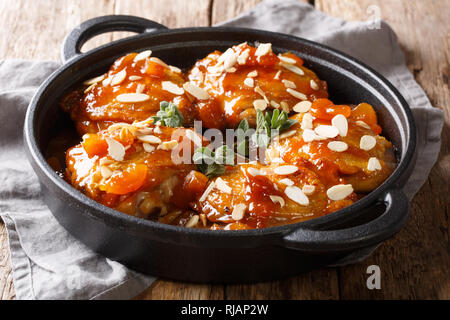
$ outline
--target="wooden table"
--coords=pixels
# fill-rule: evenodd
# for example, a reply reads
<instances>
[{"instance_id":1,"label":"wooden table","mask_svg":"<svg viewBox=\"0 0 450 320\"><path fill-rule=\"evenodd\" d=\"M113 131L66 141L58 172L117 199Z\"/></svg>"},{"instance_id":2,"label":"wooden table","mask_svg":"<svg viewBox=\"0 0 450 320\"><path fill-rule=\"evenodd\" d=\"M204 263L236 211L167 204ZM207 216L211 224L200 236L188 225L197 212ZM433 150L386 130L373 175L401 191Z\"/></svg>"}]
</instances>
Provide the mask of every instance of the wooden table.
<instances>
[{"instance_id":1,"label":"wooden table","mask_svg":"<svg viewBox=\"0 0 450 320\"><path fill-rule=\"evenodd\" d=\"M450 299L449 193L450 167L449 155L450 147L449 127L450 123L449 63L450 59L450 31L448 19L450 15L450 0L316 0L311 2L317 8L329 14L349 20L367 20L372 13L370 6L376 5L381 11L381 17L395 29L407 59L408 67L426 92L433 105L444 110L446 119L442 140L442 147L438 162L434 167L428 180L412 202L411 217L406 227L394 238L382 244L372 256L363 262L344 267L318 270L280 281L247 285L201 285L159 280L138 297L146 299ZM67 32L86 19L105 14L126 14L137 15L157 21L171 28L193 26L209 26L231 18L257 4L261 0L148 0L138 1L116 0L2 0L0 4L0 58L14 58L58 60L62 41ZM0 299L11 299L15 298L5 227L0 222ZM373 264L379 265L382 273L382 290L370 290L366 289L367 267ZM86 49L122 37L125 33L113 33L96 37L87 43Z\"/></svg>"}]
</instances>

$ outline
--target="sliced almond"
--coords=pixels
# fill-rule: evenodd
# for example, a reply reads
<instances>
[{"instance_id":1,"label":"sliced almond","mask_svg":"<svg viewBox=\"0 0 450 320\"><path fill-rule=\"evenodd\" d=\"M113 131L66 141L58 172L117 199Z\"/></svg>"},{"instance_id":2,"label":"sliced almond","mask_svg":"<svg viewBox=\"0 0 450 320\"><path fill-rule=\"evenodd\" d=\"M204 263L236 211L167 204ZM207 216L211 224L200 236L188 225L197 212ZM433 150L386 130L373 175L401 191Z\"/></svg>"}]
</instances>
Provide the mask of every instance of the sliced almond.
<instances>
[{"instance_id":1,"label":"sliced almond","mask_svg":"<svg viewBox=\"0 0 450 320\"><path fill-rule=\"evenodd\" d=\"M294 184L294 182L290 179L288 178L284 178L279 181L279 182L288 186L293 186Z\"/></svg>"},{"instance_id":2,"label":"sliced almond","mask_svg":"<svg viewBox=\"0 0 450 320\"><path fill-rule=\"evenodd\" d=\"M305 130L308 129L313 129L313 116L309 113L305 113L302 118L301 127L301 129Z\"/></svg>"},{"instance_id":3,"label":"sliced almond","mask_svg":"<svg viewBox=\"0 0 450 320\"><path fill-rule=\"evenodd\" d=\"M141 84L138 84L136 89L136 93L140 93L139 94L143 93L146 87L145 85L140 83Z\"/></svg>"},{"instance_id":4,"label":"sliced almond","mask_svg":"<svg viewBox=\"0 0 450 320\"><path fill-rule=\"evenodd\" d=\"M161 134L163 133L160 126L158 125L156 125L154 129L154 133Z\"/></svg>"},{"instance_id":5,"label":"sliced almond","mask_svg":"<svg viewBox=\"0 0 450 320\"><path fill-rule=\"evenodd\" d=\"M180 73L183 71L179 68L171 65L169 67L171 71L176 73Z\"/></svg>"},{"instance_id":6,"label":"sliced almond","mask_svg":"<svg viewBox=\"0 0 450 320\"><path fill-rule=\"evenodd\" d=\"M274 77L275 80L279 80L280 78L281 72L283 71L279 70L278 70Z\"/></svg>"},{"instance_id":7,"label":"sliced almond","mask_svg":"<svg viewBox=\"0 0 450 320\"><path fill-rule=\"evenodd\" d=\"M194 227L198 224L199 220L199 215L193 215L188 221L185 225L185 227L190 228Z\"/></svg>"},{"instance_id":8,"label":"sliced almond","mask_svg":"<svg viewBox=\"0 0 450 320\"><path fill-rule=\"evenodd\" d=\"M277 203L280 204L281 207L284 207L285 203L284 199L282 197L274 195L271 195L269 196L273 203Z\"/></svg>"},{"instance_id":9,"label":"sliced almond","mask_svg":"<svg viewBox=\"0 0 450 320\"><path fill-rule=\"evenodd\" d=\"M309 111L312 105L313 104L309 101L300 101L302 102L298 102L295 106L294 104L293 111L294 111L298 113L305 113Z\"/></svg>"},{"instance_id":10,"label":"sliced almond","mask_svg":"<svg viewBox=\"0 0 450 320\"><path fill-rule=\"evenodd\" d=\"M296 60L282 55L280 55L282 54L278 55L278 58L283 62L287 64L296 64Z\"/></svg>"},{"instance_id":11,"label":"sliced almond","mask_svg":"<svg viewBox=\"0 0 450 320\"><path fill-rule=\"evenodd\" d=\"M320 140L320 136L317 135L313 130L309 129L304 129L302 133L302 138L306 143L311 142L316 140Z\"/></svg>"},{"instance_id":12,"label":"sliced almond","mask_svg":"<svg viewBox=\"0 0 450 320\"><path fill-rule=\"evenodd\" d=\"M194 143L194 145L198 146L198 147L202 146L202 140L200 136L198 134L191 130L186 130L186 137Z\"/></svg>"},{"instance_id":13,"label":"sliced almond","mask_svg":"<svg viewBox=\"0 0 450 320\"><path fill-rule=\"evenodd\" d=\"M152 52L151 50L146 50L144 51L143 51L137 54L133 60L135 62L143 60L151 56Z\"/></svg>"},{"instance_id":14,"label":"sliced almond","mask_svg":"<svg viewBox=\"0 0 450 320\"><path fill-rule=\"evenodd\" d=\"M142 79L142 77L140 76L132 75L127 78L131 81L134 81Z\"/></svg>"},{"instance_id":15,"label":"sliced almond","mask_svg":"<svg viewBox=\"0 0 450 320\"><path fill-rule=\"evenodd\" d=\"M94 83L92 84L87 88L84 90L84 93L88 93L89 92L97 86L97 83Z\"/></svg>"},{"instance_id":16,"label":"sliced almond","mask_svg":"<svg viewBox=\"0 0 450 320\"><path fill-rule=\"evenodd\" d=\"M254 108L262 111L266 109L268 104L267 103L264 99L256 99L258 100L254 100L253 103Z\"/></svg>"},{"instance_id":17,"label":"sliced almond","mask_svg":"<svg viewBox=\"0 0 450 320\"><path fill-rule=\"evenodd\" d=\"M152 145L148 143L143 143L143 147L145 151L146 152L150 153L154 151L155 149L156 148Z\"/></svg>"},{"instance_id":18,"label":"sliced almond","mask_svg":"<svg viewBox=\"0 0 450 320\"><path fill-rule=\"evenodd\" d=\"M211 191L214 189L215 185L214 181L210 183L200 198L199 197L199 202L201 202L205 201Z\"/></svg>"},{"instance_id":19,"label":"sliced almond","mask_svg":"<svg viewBox=\"0 0 450 320\"><path fill-rule=\"evenodd\" d=\"M140 141L147 143L154 144L159 144L161 143L161 139L159 137L152 135L141 135L137 137Z\"/></svg>"},{"instance_id":20,"label":"sliced almond","mask_svg":"<svg viewBox=\"0 0 450 320\"><path fill-rule=\"evenodd\" d=\"M332 187L327 190L327 194L328 198L335 201L342 200L349 196L353 191L353 188L351 184L340 184Z\"/></svg>"},{"instance_id":21,"label":"sliced almond","mask_svg":"<svg viewBox=\"0 0 450 320\"><path fill-rule=\"evenodd\" d=\"M124 81L127 75L126 70L121 70L121 71L114 75L111 81L111 85L113 86L118 85Z\"/></svg>"},{"instance_id":22,"label":"sliced almond","mask_svg":"<svg viewBox=\"0 0 450 320\"><path fill-rule=\"evenodd\" d=\"M288 87L286 91L296 98L302 100L307 100L307 96L304 94L293 89L289 88Z\"/></svg>"},{"instance_id":23,"label":"sliced almond","mask_svg":"<svg viewBox=\"0 0 450 320\"><path fill-rule=\"evenodd\" d=\"M375 147L376 143L376 139L372 136L369 135L365 135L361 137L360 142L360 149L368 151Z\"/></svg>"},{"instance_id":24,"label":"sliced almond","mask_svg":"<svg viewBox=\"0 0 450 320\"><path fill-rule=\"evenodd\" d=\"M309 200L307 196L305 195L301 189L295 186L289 186L285 188L285 193L288 197L288 198L301 205L305 206L309 205Z\"/></svg>"},{"instance_id":25,"label":"sliced almond","mask_svg":"<svg viewBox=\"0 0 450 320\"><path fill-rule=\"evenodd\" d=\"M280 103L282 111L286 112L287 113L291 112L290 111L290 108L288 103L285 101L281 101L281 103Z\"/></svg>"},{"instance_id":26,"label":"sliced almond","mask_svg":"<svg viewBox=\"0 0 450 320\"><path fill-rule=\"evenodd\" d=\"M105 78L102 82L102 85L106 87L107 86L111 83L112 78L110 77Z\"/></svg>"},{"instance_id":27,"label":"sliced almond","mask_svg":"<svg viewBox=\"0 0 450 320\"><path fill-rule=\"evenodd\" d=\"M310 81L310 86L312 89L317 91L318 89L319 91L319 87L317 83L312 79Z\"/></svg>"},{"instance_id":28,"label":"sliced almond","mask_svg":"<svg viewBox=\"0 0 450 320\"><path fill-rule=\"evenodd\" d=\"M210 96L207 91L197 86L190 82L186 82L183 86L184 90L189 93L197 99L200 100L206 100L210 98Z\"/></svg>"},{"instance_id":29,"label":"sliced almond","mask_svg":"<svg viewBox=\"0 0 450 320\"><path fill-rule=\"evenodd\" d=\"M380 170L382 169L380 161L375 157L371 157L368 162L367 169L367 170L372 171Z\"/></svg>"},{"instance_id":30,"label":"sliced almond","mask_svg":"<svg viewBox=\"0 0 450 320\"><path fill-rule=\"evenodd\" d=\"M295 89L296 87L295 83L289 80L284 79L282 80L281 80L283 84L284 84L286 88L290 88Z\"/></svg>"},{"instance_id":31,"label":"sliced almond","mask_svg":"<svg viewBox=\"0 0 450 320\"><path fill-rule=\"evenodd\" d=\"M357 125L363 128L367 129L371 129L369 125L367 125L364 121L358 120L356 122Z\"/></svg>"},{"instance_id":32,"label":"sliced almond","mask_svg":"<svg viewBox=\"0 0 450 320\"><path fill-rule=\"evenodd\" d=\"M271 52L272 50L272 44L270 43L260 43L258 46L256 51L255 52L255 56L259 57L262 56L263 56Z\"/></svg>"},{"instance_id":33,"label":"sliced almond","mask_svg":"<svg viewBox=\"0 0 450 320\"><path fill-rule=\"evenodd\" d=\"M278 175L288 175L296 172L297 170L298 172L298 168L297 166L289 165L284 165L286 166L281 166L277 167L274 169L274 173Z\"/></svg>"},{"instance_id":34,"label":"sliced almond","mask_svg":"<svg viewBox=\"0 0 450 320\"><path fill-rule=\"evenodd\" d=\"M181 95L184 93L184 89L178 86L174 83L170 81L162 81L162 89L176 95Z\"/></svg>"},{"instance_id":35,"label":"sliced almond","mask_svg":"<svg viewBox=\"0 0 450 320\"><path fill-rule=\"evenodd\" d=\"M225 193L230 194L231 194L232 188L227 185L227 184L222 178L218 177L215 181L215 187L219 190Z\"/></svg>"},{"instance_id":36,"label":"sliced almond","mask_svg":"<svg viewBox=\"0 0 450 320\"><path fill-rule=\"evenodd\" d=\"M338 129L336 127L327 125L318 125L314 130L316 134L322 137L327 138L335 138L339 133Z\"/></svg>"},{"instance_id":37,"label":"sliced almond","mask_svg":"<svg viewBox=\"0 0 450 320\"><path fill-rule=\"evenodd\" d=\"M272 101L271 99L270 104L273 108L278 109L280 106L280 104L273 100Z\"/></svg>"},{"instance_id":38,"label":"sliced almond","mask_svg":"<svg viewBox=\"0 0 450 320\"><path fill-rule=\"evenodd\" d=\"M336 152L342 152L347 150L348 148L348 147L347 143L340 141L330 141L327 145L328 149L329 149Z\"/></svg>"},{"instance_id":39,"label":"sliced almond","mask_svg":"<svg viewBox=\"0 0 450 320\"><path fill-rule=\"evenodd\" d=\"M83 82L84 85L91 85L99 82L105 79L105 74L98 76L90 79Z\"/></svg>"},{"instance_id":40,"label":"sliced almond","mask_svg":"<svg viewBox=\"0 0 450 320\"><path fill-rule=\"evenodd\" d=\"M254 79L252 78L247 78L244 80L244 84L249 87L254 87Z\"/></svg>"},{"instance_id":41,"label":"sliced almond","mask_svg":"<svg viewBox=\"0 0 450 320\"><path fill-rule=\"evenodd\" d=\"M302 188L302 192L306 195L312 195L315 191L315 186L313 185L309 185L305 184Z\"/></svg>"},{"instance_id":42,"label":"sliced almond","mask_svg":"<svg viewBox=\"0 0 450 320\"><path fill-rule=\"evenodd\" d=\"M169 151L167 150L171 150L177 147L178 145L178 141L176 140L171 140L161 143L158 147L158 149Z\"/></svg>"},{"instance_id":43,"label":"sliced almond","mask_svg":"<svg viewBox=\"0 0 450 320\"><path fill-rule=\"evenodd\" d=\"M239 65L243 65L247 63L246 62L249 56L250 50L248 49L246 49L242 52L241 52L237 59L237 61Z\"/></svg>"},{"instance_id":44,"label":"sliced almond","mask_svg":"<svg viewBox=\"0 0 450 320\"><path fill-rule=\"evenodd\" d=\"M113 159L117 161L123 161L125 154L125 149L123 145L119 142L109 137L106 137L105 139L107 143L108 147L108 155Z\"/></svg>"},{"instance_id":45,"label":"sliced almond","mask_svg":"<svg viewBox=\"0 0 450 320\"><path fill-rule=\"evenodd\" d=\"M106 179L107 179L112 176L113 172L112 170L105 166L100 166L100 172L103 178Z\"/></svg>"},{"instance_id":46,"label":"sliced almond","mask_svg":"<svg viewBox=\"0 0 450 320\"><path fill-rule=\"evenodd\" d=\"M334 116L331 121L332 125L337 128L340 136L344 137L347 135L348 131L348 122L345 116L341 114L337 114L339 115Z\"/></svg>"},{"instance_id":47,"label":"sliced almond","mask_svg":"<svg viewBox=\"0 0 450 320\"><path fill-rule=\"evenodd\" d=\"M116 97L117 101L124 103L137 103L146 101L150 99L150 98L147 94L139 93L124 93L126 94L121 94Z\"/></svg>"},{"instance_id":48,"label":"sliced almond","mask_svg":"<svg viewBox=\"0 0 450 320\"><path fill-rule=\"evenodd\" d=\"M231 52L233 53L228 54L225 58L223 62L223 68L226 70L231 68L235 65L237 61L237 57L234 51Z\"/></svg>"},{"instance_id":49,"label":"sliced almond","mask_svg":"<svg viewBox=\"0 0 450 320\"><path fill-rule=\"evenodd\" d=\"M248 166L247 171L250 175L255 176L261 175L261 172L257 169L253 167L249 167Z\"/></svg>"},{"instance_id":50,"label":"sliced almond","mask_svg":"<svg viewBox=\"0 0 450 320\"><path fill-rule=\"evenodd\" d=\"M236 205L235 206L232 212L232 216L233 220L237 221L242 220L245 214L245 210L246 212L247 207L245 204L241 203Z\"/></svg>"},{"instance_id":51,"label":"sliced almond","mask_svg":"<svg viewBox=\"0 0 450 320\"><path fill-rule=\"evenodd\" d=\"M281 62L283 63L280 63L282 67L283 67L288 70L299 75L304 75L304 71L300 68L294 65L285 63Z\"/></svg>"},{"instance_id":52,"label":"sliced almond","mask_svg":"<svg viewBox=\"0 0 450 320\"><path fill-rule=\"evenodd\" d=\"M160 59L155 57L151 57L149 60L162 66L166 68L169 68L169 66L164 62Z\"/></svg>"},{"instance_id":53,"label":"sliced almond","mask_svg":"<svg viewBox=\"0 0 450 320\"><path fill-rule=\"evenodd\" d=\"M258 74L257 70L254 70L250 72L247 74L247 77L252 78L257 76Z\"/></svg>"},{"instance_id":54,"label":"sliced almond","mask_svg":"<svg viewBox=\"0 0 450 320\"><path fill-rule=\"evenodd\" d=\"M278 138L279 140L287 138L296 134L297 131L295 130L292 130L285 132L282 134L278 136Z\"/></svg>"}]
</instances>

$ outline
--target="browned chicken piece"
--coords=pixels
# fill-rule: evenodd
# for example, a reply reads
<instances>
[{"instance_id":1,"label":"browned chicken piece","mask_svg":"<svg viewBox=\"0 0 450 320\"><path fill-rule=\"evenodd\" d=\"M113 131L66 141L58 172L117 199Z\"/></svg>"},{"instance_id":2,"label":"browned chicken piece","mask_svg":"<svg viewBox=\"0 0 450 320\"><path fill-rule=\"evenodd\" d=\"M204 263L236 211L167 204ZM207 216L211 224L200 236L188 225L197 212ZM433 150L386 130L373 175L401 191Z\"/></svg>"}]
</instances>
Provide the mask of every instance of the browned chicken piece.
<instances>
[{"instance_id":1,"label":"browned chicken piece","mask_svg":"<svg viewBox=\"0 0 450 320\"><path fill-rule=\"evenodd\" d=\"M156 57L149 56L150 51L145 51L139 54L131 53L116 60L108 72L100 76L86 81L82 87L66 95L61 103L63 110L69 113L74 121L79 134L92 133L105 129L113 123L140 121L155 115L160 109L160 102L165 101L174 103L184 116L184 124L191 125L195 116L195 109L184 92L183 85L185 81L185 76L179 69L168 65Z\"/></svg>"},{"instance_id":2,"label":"browned chicken piece","mask_svg":"<svg viewBox=\"0 0 450 320\"><path fill-rule=\"evenodd\" d=\"M251 125L255 125L256 109L271 109L276 108L289 113L298 102L305 100L314 100L318 98L324 98L328 96L326 83L318 78L315 73L303 66L302 59L291 53L277 55L272 52L270 44L260 44L257 49L245 43L229 49L224 53L217 51L198 61L188 74L188 79L193 86L195 102L199 118L202 122L204 127L221 129L226 128L235 128L243 118L247 119ZM195 97L196 92L201 92Z\"/></svg>"}]
</instances>

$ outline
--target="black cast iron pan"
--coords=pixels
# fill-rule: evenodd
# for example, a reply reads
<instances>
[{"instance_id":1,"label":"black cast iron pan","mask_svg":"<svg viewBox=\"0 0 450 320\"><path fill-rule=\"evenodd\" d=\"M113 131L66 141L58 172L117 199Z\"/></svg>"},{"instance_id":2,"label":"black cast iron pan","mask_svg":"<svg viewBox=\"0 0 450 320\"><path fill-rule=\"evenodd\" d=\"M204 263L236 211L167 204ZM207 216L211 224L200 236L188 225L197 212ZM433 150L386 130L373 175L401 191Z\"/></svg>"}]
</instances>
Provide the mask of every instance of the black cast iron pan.
<instances>
[{"instance_id":1,"label":"black cast iron pan","mask_svg":"<svg viewBox=\"0 0 450 320\"><path fill-rule=\"evenodd\" d=\"M31 102L26 117L24 133L29 159L40 181L44 200L58 221L75 237L97 252L137 270L148 274L194 282L249 282L281 278L333 263L353 252L373 247L392 236L405 224L408 214L408 201L400 189L412 169L416 142L416 132L411 110L398 92L387 80L365 65L346 55L319 44L289 35L241 28L187 28L170 30L155 22L131 16L105 16L86 21L70 33L64 42L62 54L63 65L43 83ZM105 72L116 58L130 52L151 49L154 55L173 65L186 69L213 50L222 50L245 41L271 42L275 52L290 51L305 59L305 65L315 71L320 78L327 81L333 101L351 103L368 102L376 109L385 135L395 144L398 166L395 171L381 186L353 205L328 215L301 223L265 229L236 231L202 230L166 225L129 216L99 204L77 191L54 172L45 160L45 151L51 138L60 134L61 130L71 125L57 104L65 93L81 81ZM134 36L107 44L86 53L80 53L80 47L89 39L104 32L125 30L139 33Z\"/></svg>"}]
</instances>

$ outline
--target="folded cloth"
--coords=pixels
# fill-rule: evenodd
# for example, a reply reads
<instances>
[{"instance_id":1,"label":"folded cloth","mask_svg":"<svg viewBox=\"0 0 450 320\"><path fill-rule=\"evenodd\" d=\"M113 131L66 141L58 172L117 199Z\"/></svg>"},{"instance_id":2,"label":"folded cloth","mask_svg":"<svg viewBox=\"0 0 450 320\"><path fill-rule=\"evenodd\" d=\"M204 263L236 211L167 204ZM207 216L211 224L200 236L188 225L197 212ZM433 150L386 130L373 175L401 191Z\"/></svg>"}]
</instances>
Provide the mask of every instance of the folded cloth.
<instances>
[{"instance_id":1,"label":"folded cloth","mask_svg":"<svg viewBox=\"0 0 450 320\"><path fill-rule=\"evenodd\" d=\"M124 299L133 297L150 285L156 279L135 272L116 262L96 254L72 237L59 225L41 199L37 179L25 157L22 139L23 120L29 102L40 83L58 67L58 63L50 62L16 61L2 61L0 65L0 124L3 134L0 138L0 214L7 228L15 290L17 299ZM386 23L380 21L380 28L374 28L367 22L348 22L328 16L308 5L297 1L278 1L270 0L262 3L250 11L222 25L255 28L292 34L326 44L345 52L367 63L387 77L401 92L412 108L417 121L419 137L417 167L404 187L408 197L412 198L426 180L440 150L440 135L443 123L443 115L441 111L433 107L406 67L403 56L394 33ZM358 261L370 254L371 250L356 253L339 263L343 264Z\"/></svg>"}]
</instances>

